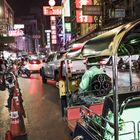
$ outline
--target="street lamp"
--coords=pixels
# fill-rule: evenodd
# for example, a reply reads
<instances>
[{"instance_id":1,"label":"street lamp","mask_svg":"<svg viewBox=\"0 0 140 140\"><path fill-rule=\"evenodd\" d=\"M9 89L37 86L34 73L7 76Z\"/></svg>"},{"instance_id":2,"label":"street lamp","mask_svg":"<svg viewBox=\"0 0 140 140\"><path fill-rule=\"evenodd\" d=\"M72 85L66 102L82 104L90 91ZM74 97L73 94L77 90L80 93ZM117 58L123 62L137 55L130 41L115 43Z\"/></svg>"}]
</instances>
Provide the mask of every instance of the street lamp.
<instances>
[{"instance_id":1,"label":"street lamp","mask_svg":"<svg viewBox=\"0 0 140 140\"><path fill-rule=\"evenodd\" d=\"M49 4L52 8L55 4L55 0L49 0Z\"/></svg>"}]
</instances>

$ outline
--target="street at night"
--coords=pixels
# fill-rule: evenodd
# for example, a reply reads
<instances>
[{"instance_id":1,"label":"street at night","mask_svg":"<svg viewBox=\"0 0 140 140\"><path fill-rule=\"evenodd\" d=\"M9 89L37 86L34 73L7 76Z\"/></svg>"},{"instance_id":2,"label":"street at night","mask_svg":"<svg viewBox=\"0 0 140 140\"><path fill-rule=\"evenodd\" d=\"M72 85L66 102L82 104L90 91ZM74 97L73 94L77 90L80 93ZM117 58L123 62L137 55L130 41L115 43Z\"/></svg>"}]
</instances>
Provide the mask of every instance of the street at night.
<instances>
[{"instance_id":1,"label":"street at night","mask_svg":"<svg viewBox=\"0 0 140 140\"><path fill-rule=\"evenodd\" d=\"M138 114L140 111L140 14L139 10L140 6L140 0L46 0L0 0L0 140L140 140L140 120Z\"/></svg>"}]
</instances>

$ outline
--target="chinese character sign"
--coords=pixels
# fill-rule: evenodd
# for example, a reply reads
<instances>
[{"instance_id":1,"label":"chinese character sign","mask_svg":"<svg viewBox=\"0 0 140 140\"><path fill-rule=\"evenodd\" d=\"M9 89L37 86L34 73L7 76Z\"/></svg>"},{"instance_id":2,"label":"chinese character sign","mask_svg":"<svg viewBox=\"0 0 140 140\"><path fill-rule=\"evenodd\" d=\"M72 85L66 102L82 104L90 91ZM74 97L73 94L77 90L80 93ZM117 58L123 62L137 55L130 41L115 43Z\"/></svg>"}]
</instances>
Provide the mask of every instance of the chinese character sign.
<instances>
[{"instance_id":1,"label":"chinese character sign","mask_svg":"<svg viewBox=\"0 0 140 140\"><path fill-rule=\"evenodd\" d=\"M52 44L56 44L57 42L56 28L56 17L55 16L51 16L50 18L51 28L51 42Z\"/></svg>"},{"instance_id":2,"label":"chinese character sign","mask_svg":"<svg viewBox=\"0 0 140 140\"><path fill-rule=\"evenodd\" d=\"M92 23L93 22L93 18L94 17L90 16L83 15L82 10L82 6L85 5L92 5L92 0L75 0L76 4L76 9L77 7L76 14L76 21L79 23Z\"/></svg>"},{"instance_id":3,"label":"chinese character sign","mask_svg":"<svg viewBox=\"0 0 140 140\"><path fill-rule=\"evenodd\" d=\"M77 8L81 9L82 7L82 5L92 5L92 0L76 0L76 8Z\"/></svg>"},{"instance_id":4,"label":"chinese character sign","mask_svg":"<svg viewBox=\"0 0 140 140\"><path fill-rule=\"evenodd\" d=\"M62 15L62 7L60 6L56 6L52 7L48 6L43 6L43 15L51 16L52 15Z\"/></svg>"},{"instance_id":5,"label":"chinese character sign","mask_svg":"<svg viewBox=\"0 0 140 140\"><path fill-rule=\"evenodd\" d=\"M76 21L79 23L92 23L93 21L93 17L91 16L86 16L82 14L82 10L76 10Z\"/></svg>"}]
</instances>

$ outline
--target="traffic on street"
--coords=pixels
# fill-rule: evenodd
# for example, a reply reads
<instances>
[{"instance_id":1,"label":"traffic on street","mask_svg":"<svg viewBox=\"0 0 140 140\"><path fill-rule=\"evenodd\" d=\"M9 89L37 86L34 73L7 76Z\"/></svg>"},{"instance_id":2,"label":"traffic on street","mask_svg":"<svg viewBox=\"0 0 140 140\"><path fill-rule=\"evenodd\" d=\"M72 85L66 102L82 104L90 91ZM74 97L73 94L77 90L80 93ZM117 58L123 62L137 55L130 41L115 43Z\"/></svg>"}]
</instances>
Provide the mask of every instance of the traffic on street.
<instances>
[{"instance_id":1,"label":"traffic on street","mask_svg":"<svg viewBox=\"0 0 140 140\"><path fill-rule=\"evenodd\" d=\"M7 26L1 26L0 33L0 140L140 140L140 121L138 113L140 112L140 22L138 10L140 4L133 0L130 4L130 0L116 1L118 0L108 2L104 0L102 1L88 0L84 1L78 0L69 0L61 1L49 0L46 7L40 1L40 6L35 2L43 11L39 13L40 9L35 9L29 4L31 15L25 15L15 19L14 24L14 12L12 8L8 3L8 0L3 0L0 3L0 23ZM10 2L13 6L17 4Z\"/></svg>"}]
</instances>

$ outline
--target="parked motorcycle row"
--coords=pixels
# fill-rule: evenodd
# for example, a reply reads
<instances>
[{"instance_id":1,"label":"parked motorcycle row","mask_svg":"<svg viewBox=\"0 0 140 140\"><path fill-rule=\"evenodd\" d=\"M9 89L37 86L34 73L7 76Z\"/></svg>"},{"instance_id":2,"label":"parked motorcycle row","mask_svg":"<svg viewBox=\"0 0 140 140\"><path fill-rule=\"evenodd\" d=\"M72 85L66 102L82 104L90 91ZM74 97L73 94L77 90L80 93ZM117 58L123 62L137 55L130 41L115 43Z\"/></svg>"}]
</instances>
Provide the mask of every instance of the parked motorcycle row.
<instances>
[{"instance_id":1,"label":"parked motorcycle row","mask_svg":"<svg viewBox=\"0 0 140 140\"><path fill-rule=\"evenodd\" d=\"M129 62L124 62L122 58L121 57L118 63L118 70L121 72L129 71L130 67L129 64ZM131 68L133 72L137 72L138 73L140 69L140 59L139 61L140 57L139 56L138 60L134 60L133 59Z\"/></svg>"}]
</instances>

